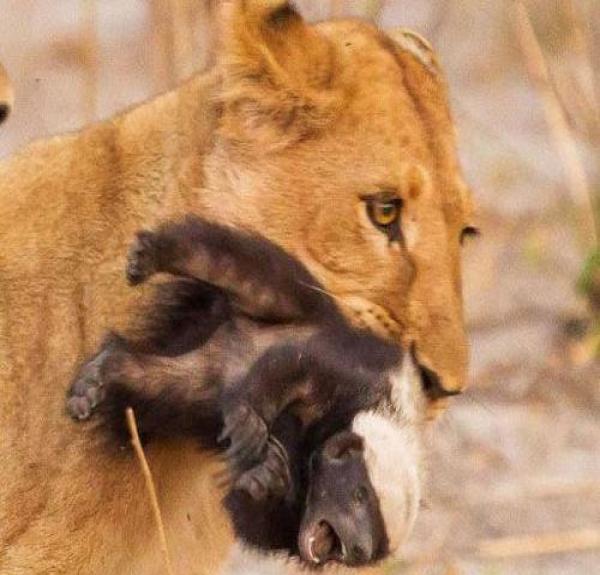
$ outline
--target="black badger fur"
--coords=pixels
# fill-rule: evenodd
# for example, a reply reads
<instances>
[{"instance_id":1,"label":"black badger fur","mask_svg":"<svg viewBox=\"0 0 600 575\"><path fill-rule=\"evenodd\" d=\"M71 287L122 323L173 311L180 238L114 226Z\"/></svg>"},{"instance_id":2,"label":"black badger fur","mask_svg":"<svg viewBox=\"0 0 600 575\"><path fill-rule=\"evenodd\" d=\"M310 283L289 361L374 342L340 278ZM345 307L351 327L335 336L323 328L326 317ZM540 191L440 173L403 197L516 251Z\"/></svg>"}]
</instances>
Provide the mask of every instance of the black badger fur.
<instances>
[{"instance_id":1,"label":"black badger fur","mask_svg":"<svg viewBox=\"0 0 600 575\"><path fill-rule=\"evenodd\" d=\"M130 252L127 273L130 283L139 284L158 272L166 272L181 279L161 288L152 323L142 329L142 337L128 340L111 335L97 355L84 365L72 387L68 404L73 417L85 420L97 406L111 429L123 432L122 415L126 405L134 408L142 436L194 435L215 447L218 433L230 443L226 455L235 473L236 487L226 499L239 536L260 548L295 550L298 540L302 557L319 563L333 557L348 563L364 563L384 557L390 547L385 523L363 451L365 438L352 430L358 414L377 410L384 423L401 418L394 395L393 377L404 359L398 348L367 332L349 326L332 299L299 261L265 239L189 217L182 223L163 226L156 233L141 232ZM350 525L336 517L341 508L347 516L353 510L364 515ZM334 497L318 499L326 483Z\"/></svg>"}]
</instances>

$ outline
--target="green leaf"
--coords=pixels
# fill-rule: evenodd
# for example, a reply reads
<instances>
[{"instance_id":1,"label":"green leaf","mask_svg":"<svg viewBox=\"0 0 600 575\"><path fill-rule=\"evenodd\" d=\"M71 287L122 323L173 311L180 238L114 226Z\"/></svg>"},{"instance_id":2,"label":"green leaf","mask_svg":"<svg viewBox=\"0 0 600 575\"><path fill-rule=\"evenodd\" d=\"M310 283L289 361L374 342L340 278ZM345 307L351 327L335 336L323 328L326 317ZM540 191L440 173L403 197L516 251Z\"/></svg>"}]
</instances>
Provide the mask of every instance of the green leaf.
<instances>
[{"instance_id":1,"label":"green leaf","mask_svg":"<svg viewBox=\"0 0 600 575\"><path fill-rule=\"evenodd\" d=\"M580 293L584 295L590 295L594 289L599 289L596 286L600 280L600 248L596 248L587 259L585 263L581 274L577 283L577 288Z\"/></svg>"}]
</instances>

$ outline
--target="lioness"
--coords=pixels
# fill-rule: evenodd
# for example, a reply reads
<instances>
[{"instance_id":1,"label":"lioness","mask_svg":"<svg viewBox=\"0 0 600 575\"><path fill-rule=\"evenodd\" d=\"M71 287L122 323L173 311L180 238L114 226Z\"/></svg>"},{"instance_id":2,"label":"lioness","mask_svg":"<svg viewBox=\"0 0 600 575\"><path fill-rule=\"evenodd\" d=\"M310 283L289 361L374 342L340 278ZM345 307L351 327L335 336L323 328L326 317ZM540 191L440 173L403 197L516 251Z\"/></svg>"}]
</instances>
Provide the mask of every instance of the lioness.
<instances>
[{"instance_id":1,"label":"lioness","mask_svg":"<svg viewBox=\"0 0 600 575\"><path fill-rule=\"evenodd\" d=\"M233 0L222 3L216 66L180 88L134 110L78 133L35 143L0 167L0 382L0 572L4 574L64 573L148 575L163 572L156 532L138 467L130 453L96 449L93 433L83 433L64 413L64 394L76 365L97 346L106 329L125 330L132 310L144 297L143 292L129 290L121 277L124 250L136 230L188 212L262 233L301 259L353 321L414 348L431 398L459 392L465 384L467 347L462 320L460 238L471 225L471 202L458 165L444 81L430 48L412 33L399 33L395 41L365 22L345 21L308 26L285 0ZM218 462L192 442L153 445L148 451L158 488L171 552L178 575L217 572L233 538L211 478Z\"/></svg>"}]
</instances>

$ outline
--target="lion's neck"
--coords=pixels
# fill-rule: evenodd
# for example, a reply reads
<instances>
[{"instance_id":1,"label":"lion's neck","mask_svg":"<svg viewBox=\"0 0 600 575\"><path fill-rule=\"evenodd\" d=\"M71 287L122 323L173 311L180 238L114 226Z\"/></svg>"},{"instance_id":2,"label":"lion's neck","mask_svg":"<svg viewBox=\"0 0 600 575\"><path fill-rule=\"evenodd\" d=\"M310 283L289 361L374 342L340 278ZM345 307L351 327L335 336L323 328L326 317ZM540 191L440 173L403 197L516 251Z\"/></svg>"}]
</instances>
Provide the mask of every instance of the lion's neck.
<instances>
[{"instance_id":1,"label":"lion's neck","mask_svg":"<svg viewBox=\"0 0 600 575\"><path fill-rule=\"evenodd\" d=\"M135 219L137 225L145 227L153 226L156 222L187 212L201 209L202 197L205 186L205 160L213 146L217 119L213 97L217 75L211 71L192 79L177 89L162 96L113 120L117 147L129 156L119 175L120 191L130 213L124 215L127 220Z\"/></svg>"}]
</instances>

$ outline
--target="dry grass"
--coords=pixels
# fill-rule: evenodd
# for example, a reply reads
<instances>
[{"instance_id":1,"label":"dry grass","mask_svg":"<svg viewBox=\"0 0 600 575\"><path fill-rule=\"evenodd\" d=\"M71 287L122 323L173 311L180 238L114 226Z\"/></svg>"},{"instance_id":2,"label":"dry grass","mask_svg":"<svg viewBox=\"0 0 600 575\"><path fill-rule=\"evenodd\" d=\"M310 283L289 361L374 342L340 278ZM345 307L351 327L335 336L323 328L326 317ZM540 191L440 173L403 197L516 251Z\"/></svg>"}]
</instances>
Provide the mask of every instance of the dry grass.
<instances>
[{"instance_id":1,"label":"dry grass","mask_svg":"<svg viewBox=\"0 0 600 575\"><path fill-rule=\"evenodd\" d=\"M598 246L598 238L595 218L594 201L590 184L563 106L553 82L549 68L525 5L520 1L515 1L513 7L513 16L515 29L529 74L540 95L549 128L565 170L568 187L577 210L578 220L586 251L590 251ZM585 73L586 81L582 89L588 89L592 103L595 97L590 73ZM583 30L577 28L573 35L580 40L576 44L583 50ZM591 67L585 65L585 69L591 71ZM571 2L566 3L572 6Z\"/></svg>"},{"instance_id":2,"label":"dry grass","mask_svg":"<svg viewBox=\"0 0 600 575\"><path fill-rule=\"evenodd\" d=\"M159 543L165 566L165 573L168 575L175 575L172 564L163 521L156 489L151 472L140 438L134 412L132 408L127 408L126 413L127 423L131 438L131 442L140 465L141 470L143 474L150 504L154 517L159 539Z\"/></svg>"}]
</instances>

